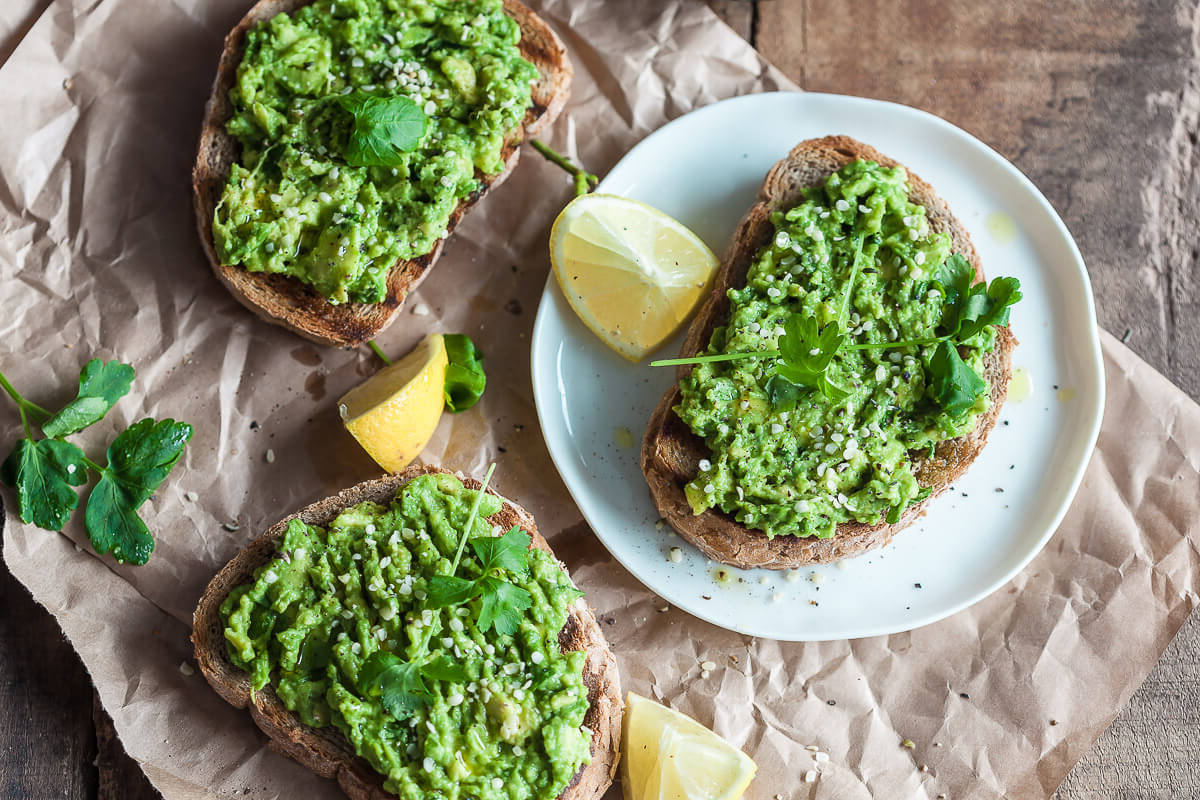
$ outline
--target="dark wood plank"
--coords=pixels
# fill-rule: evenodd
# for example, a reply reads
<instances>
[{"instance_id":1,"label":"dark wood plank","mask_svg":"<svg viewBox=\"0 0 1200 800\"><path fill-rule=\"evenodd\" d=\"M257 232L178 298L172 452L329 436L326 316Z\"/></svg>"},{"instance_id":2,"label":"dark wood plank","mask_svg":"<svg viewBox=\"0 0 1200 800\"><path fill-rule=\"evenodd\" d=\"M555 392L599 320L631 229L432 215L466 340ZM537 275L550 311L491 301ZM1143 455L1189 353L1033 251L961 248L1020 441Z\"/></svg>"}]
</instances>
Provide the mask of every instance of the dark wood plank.
<instances>
[{"instance_id":1,"label":"dark wood plank","mask_svg":"<svg viewBox=\"0 0 1200 800\"><path fill-rule=\"evenodd\" d=\"M0 751L3 755L3 766L0 770L0 796L7 798L34 798L55 797L70 800L89 800L95 796L97 776L93 761L97 752L92 721L90 682L83 666L53 619L5 569L0 570L0 691ZM3 502L0 498L0 519L3 519Z\"/></svg>"}]
</instances>

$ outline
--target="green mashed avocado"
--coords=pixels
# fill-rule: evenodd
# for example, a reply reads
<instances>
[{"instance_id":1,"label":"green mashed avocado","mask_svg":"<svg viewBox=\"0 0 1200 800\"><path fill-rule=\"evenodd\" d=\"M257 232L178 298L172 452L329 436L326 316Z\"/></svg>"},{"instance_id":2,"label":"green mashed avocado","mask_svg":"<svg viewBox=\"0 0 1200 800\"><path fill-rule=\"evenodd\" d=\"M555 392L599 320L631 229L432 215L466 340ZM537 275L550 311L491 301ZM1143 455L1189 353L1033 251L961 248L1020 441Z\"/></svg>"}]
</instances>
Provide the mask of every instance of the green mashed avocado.
<instances>
[{"instance_id":1,"label":"green mashed avocado","mask_svg":"<svg viewBox=\"0 0 1200 800\"><path fill-rule=\"evenodd\" d=\"M283 703L310 727L334 726L385 779L384 788L406 800L444 799L517 800L555 798L590 756L590 734L582 727L589 700L582 676L585 652L561 652L557 641L571 605L580 595L555 559L539 549L528 551L528 574L505 574L505 579L529 592L533 599L512 636L479 631L479 600L455 607L431 609L424 602L430 576L448 574L475 495L451 475L425 475L405 485L388 507L365 503L343 511L326 530L293 520L278 547L278 557L257 570L253 581L234 590L220 607L231 661L249 673L255 690L271 684ZM393 716L362 684L364 665L380 649L411 662L445 660L465 672L463 681L429 680L429 701L410 715ZM499 533L483 518L500 510L500 500L485 494L470 537L489 537ZM481 566L468 547L456 575L472 579Z\"/></svg>"},{"instance_id":2,"label":"green mashed avocado","mask_svg":"<svg viewBox=\"0 0 1200 800\"><path fill-rule=\"evenodd\" d=\"M234 109L226 129L241 145L240 161L234 164L215 214L213 230L217 256L222 264L240 265L253 272L281 273L299 278L334 303L383 301L386 273L394 261L428 254L446 234L451 211L481 188L476 173L495 174L502 170L501 150L506 135L521 122L531 101L531 84L538 70L519 55L520 26L504 13L501 0L319 0L290 14L280 14L250 31L229 99ZM349 130L357 123L343 108L345 95L366 102L410 98L426 121L415 150L392 154L385 166L352 166L347 160Z\"/></svg>"},{"instance_id":3,"label":"green mashed avocado","mask_svg":"<svg viewBox=\"0 0 1200 800\"><path fill-rule=\"evenodd\" d=\"M682 399L675 412L709 447L712 457L701 462L699 475L684 488L695 514L714 507L769 536L831 537L839 523L895 520L903 509L926 496L914 476L914 459L928 453L939 442L971 432L988 403L987 391L964 414L951 415L933 401L928 388L933 344L888 349L840 349L827 370L828 377L850 393L837 401L813 391L790 412L774 410L766 387L773 371L770 359L754 358L697 365L681 383ZM773 216L775 239L755 256L745 287L729 290L730 314L726 325L714 330L705 355L776 349L785 321L796 312L825 325L838 320L858 245L861 268L853 279L846 325L849 342L878 344L932 338L944 312L939 287L928 279L950 254L950 237L931 232L924 207L910 203L906 171L857 160L831 176L824 186L807 190L802 204ZM958 347L966 365L983 376L983 355L994 347L996 333L990 325Z\"/></svg>"}]
</instances>

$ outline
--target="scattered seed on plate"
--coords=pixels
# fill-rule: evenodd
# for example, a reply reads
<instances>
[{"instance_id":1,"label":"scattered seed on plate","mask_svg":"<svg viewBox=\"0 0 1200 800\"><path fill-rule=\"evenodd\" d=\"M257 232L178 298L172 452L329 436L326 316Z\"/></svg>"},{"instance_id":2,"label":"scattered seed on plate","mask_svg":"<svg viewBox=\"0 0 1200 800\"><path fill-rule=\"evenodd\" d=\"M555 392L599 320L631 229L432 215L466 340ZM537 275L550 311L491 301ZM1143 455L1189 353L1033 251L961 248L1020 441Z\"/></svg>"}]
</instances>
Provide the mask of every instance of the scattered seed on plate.
<instances>
[{"instance_id":1,"label":"scattered seed on plate","mask_svg":"<svg viewBox=\"0 0 1200 800\"><path fill-rule=\"evenodd\" d=\"M807 783L812 783L816 781L817 777L817 771L809 769L804 776L804 781Z\"/></svg>"},{"instance_id":2,"label":"scattered seed on plate","mask_svg":"<svg viewBox=\"0 0 1200 800\"><path fill-rule=\"evenodd\" d=\"M185 676L190 676L194 675L195 671L191 665L185 661L186 662L181 662L178 668L181 674Z\"/></svg>"},{"instance_id":3,"label":"scattered seed on plate","mask_svg":"<svg viewBox=\"0 0 1200 800\"><path fill-rule=\"evenodd\" d=\"M273 449L268 449L265 454L265 459L267 463L275 463L275 453Z\"/></svg>"},{"instance_id":4,"label":"scattered seed on plate","mask_svg":"<svg viewBox=\"0 0 1200 800\"><path fill-rule=\"evenodd\" d=\"M186 499L190 502L196 502L199 496L196 492L192 491L188 491L185 495Z\"/></svg>"}]
</instances>

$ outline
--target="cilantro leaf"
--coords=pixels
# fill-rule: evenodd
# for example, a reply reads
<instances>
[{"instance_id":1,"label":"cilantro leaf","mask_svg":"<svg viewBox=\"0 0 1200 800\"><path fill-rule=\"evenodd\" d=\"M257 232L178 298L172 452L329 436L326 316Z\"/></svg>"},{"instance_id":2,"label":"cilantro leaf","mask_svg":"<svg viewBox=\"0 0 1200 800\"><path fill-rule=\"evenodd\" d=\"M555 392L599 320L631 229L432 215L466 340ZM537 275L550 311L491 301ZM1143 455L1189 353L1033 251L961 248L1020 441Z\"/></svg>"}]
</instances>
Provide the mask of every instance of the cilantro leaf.
<instances>
[{"instance_id":1,"label":"cilantro leaf","mask_svg":"<svg viewBox=\"0 0 1200 800\"><path fill-rule=\"evenodd\" d=\"M145 564L154 548L153 538L136 512L162 482L181 456L184 447L192 435L192 426L169 419L156 422L151 419L143 419L119 434L108 448L108 465L103 471L99 482L89 497L85 511L85 527L95 550L102 554L110 552L121 563Z\"/></svg>"},{"instance_id":2,"label":"cilantro leaf","mask_svg":"<svg viewBox=\"0 0 1200 800\"><path fill-rule=\"evenodd\" d=\"M479 592L475 581L448 575L435 575L428 580L426 600L429 608L434 609L458 605L474 597Z\"/></svg>"},{"instance_id":3,"label":"cilantro leaf","mask_svg":"<svg viewBox=\"0 0 1200 800\"><path fill-rule=\"evenodd\" d=\"M422 108L409 97L384 97L357 91L337 98L337 104L352 117L352 127L344 154L347 164L368 167L374 166L387 167L401 165L405 154L416 149L425 133L427 120Z\"/></svg>"},{"instance_id":4,"label":"cilantro leaf","mask_svg":"<svg viewBox=\"0 0 1200 800\"><path fill-rule=\"evenodd\" d=\"M87 468L84 453L74 444L52 439L37 441L21 438L0 469L5 483L17 489L19 516L24 521L47 530L60 531L80 502L74 488L87 482Z\"/></svg>"},{"instance_id":5,"label":"cilantro leaf","mask_svg":"<svg viewBox=\"0 0 1200 800\"><path fill-rule=\"evenodd\" d=\"M973 369L966 365L960 356L955 345L948 341L941 341L930 361L929 368L931 379L929 387L934 400L951 415L960 416L973 406L978 398L988 389L987 384Z\"/></svg>"},{"instance_id":6,"label":"cilantro leaf","mask_svg":"<svg viewBox=\"0 0 1200 800\"><path fill-rule=\"evenodd\" d=\"M420 665L404 661L391 652L380 650L373 653L367 658L359 672L359 688L366 695L378 698L386 711L397 720L406 720L431 700L431 694L424 682Z\"/></svg>"},{"instance_id":7,"label":"cilantro leaf","mask_svg":"<svg viewBox=\"0 0 1200 800\"><path fill-rule=\"evenodd\" d=\"M527 571L528 565L528 552L531 542L531 536L514 525L507 533L499 537L479 537L471 539L470 543L481 563L483 572L487 573L496 568L502 568L514 573Z\"/></svg>"},{"instance_id":8,"label":"cilantro leaf","mask_svg":"<svg viewBox=\"0 0 1200 800\"><path fill-rule=\"evenodd\" d=\"M43 425L43 432L47 437L56 438L77 432L100 420L130 389L135 373L132 366L116 361L103 362L98 359L92 359L80 371L78 395Z\"/></svg>"},{"instance_id":9,"label":"cilantro leaf","mask_svg":"<svg viewBox=\"0 0 1200 800\"><path fill-rule=\"evenodd\" d=\"M445 406L453 413L465 411L474 405L480 398L486 386L486 377L481 360L482 356L470 338L462 334L448 334L443 337L449 362L446 372L444 387Z\"/></svg>"},{"instance_id":10,"label":"cilantro leaf","mask_svg":"<svg viewBox=\"0 0 1200 800\"><path fill-rule=\"evenodd\" d=\"M478 620L480 630L485 632L492 626L499 635L513 635L518 629L522 616L522 612L531 606L532 598L528 591L512 584L494 577L485 577L480 582L482 590L481 598L482 602Z\"/></svg>"}]
</instances>

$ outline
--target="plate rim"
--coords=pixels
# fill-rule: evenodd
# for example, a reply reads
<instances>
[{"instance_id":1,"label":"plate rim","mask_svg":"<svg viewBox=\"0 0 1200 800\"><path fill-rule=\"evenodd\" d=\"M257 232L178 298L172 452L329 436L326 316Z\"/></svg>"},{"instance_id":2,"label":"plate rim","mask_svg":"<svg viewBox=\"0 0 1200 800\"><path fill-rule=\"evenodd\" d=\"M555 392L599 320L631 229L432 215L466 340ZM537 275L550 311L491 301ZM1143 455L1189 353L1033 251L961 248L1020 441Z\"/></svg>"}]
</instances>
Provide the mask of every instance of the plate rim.
<instances>
[{"instance_id":1,"label":"plate rim","mask_svg":"<svg viewBox=\"0 0 1200 800\"><path fill-rule=\"evenodd\" d=\"M703 606L671 597L671 604L708 623L738 633L780 641L813 642L849 640L907 632L939 622L989 597L1016 577L1040 553L1059 528L1073 502L1094 453L1102 423L1106 400L1105 370L1093 289L1085 259L1065 222L1033 181L999 152L969 132L928 111L895 102L844 94L784 90L740 95L715 101L672 119L631 146L609 170L594 191L602 192L613 173L642 147L662 137L686 118L711 113L715 107L755 102L793 102L800 98L863 104L906 115L956 136L1004 171L1034 198L1042 216L1048 218L1072 257L1073 274L1081 283L1087 333L1086 361L1080 360L1088 369L1085 377L1095 384L1082 394L1094 400L1083 411L1091 414L1082 437L1082 450L1045 530L1008 571L962 600L898 625L861 626L842 636L817 635L774 636L737 624L728 624L702 612ZM530 365L534 402L541 433L554 466L582 517L610 555L649 591L660 594L654 583L612 547L580 501L579 493L567 478L559 456L546 433L548 409L543 409L544 388L541 384L537 355L553 294L560 303L567 304L551 268L541 297L530 339Z\"/></svg>"}]
</instances>

